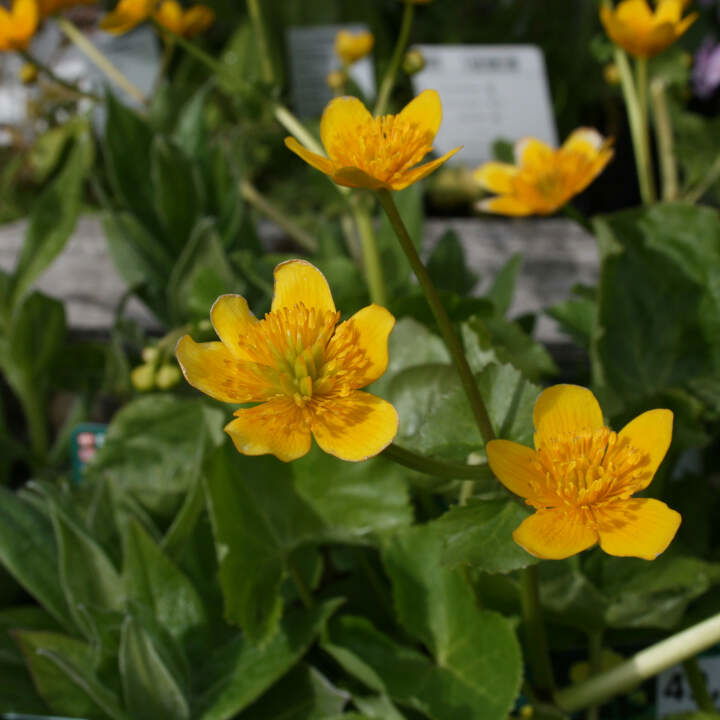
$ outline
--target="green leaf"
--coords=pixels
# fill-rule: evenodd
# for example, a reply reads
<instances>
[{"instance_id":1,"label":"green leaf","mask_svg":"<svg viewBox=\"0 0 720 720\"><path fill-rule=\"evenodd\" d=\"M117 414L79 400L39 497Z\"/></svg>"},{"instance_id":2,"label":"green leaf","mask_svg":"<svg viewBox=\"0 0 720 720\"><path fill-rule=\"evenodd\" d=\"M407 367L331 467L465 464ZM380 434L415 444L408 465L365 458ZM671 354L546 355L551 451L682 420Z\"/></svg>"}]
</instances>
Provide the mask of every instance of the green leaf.
<instances>
[{"instance_id":1,"label":"green leaf","mask_svg":"<svg viewBox=\"0 0 720 720\"><path fill-rule=\"evenodd\" d=\"M521 254L516 253L505 263L495 276L492 287L487 294L488 299L492 300L496 313L501 317L507 315L509 309L513 299L518 276L522 266L523 258Z\"/></svg>"},{"instance_id":2,"label":"green leaf","mask_svg":"<svg viewBox=\"0 0 720 720\"><path fill-rule=\"evenodd\" d=\"M207 143L206 128L206 109L208 98L212 89L212 84L208 83L197 90L185 104L179 114L173 138L179 147L188 157L195 158L200 156Z\"/></svg>"},{"instance_id":3,"label":"green leaf","mask_svg":"<svg viewBox=\"0 0 720 720\"><path fill-rule=\"evenodd\" d=\"M575 297L562 302L546 310L547 314L558 322L562 331L568 335L582 348L589 349L594 332L597 309L596 298L587 296L587 289L577 285L573 290Z\"/></svg>"},{"instance_id":4,"label":"green leaf","mask_svg":"<svg viewBox=\"0 0 720 720\"><path fill-rule=\"evenodd\" d=\"M74 143L61 170L56 177L32 205L27 232L14 274L14 280L9 301L11 309L15 308L38 278L47 268L64 248L75 227L80 210L84 175L82 146L78 143Z\"/></svg>"},{"instance_id":5,"label":"green leaf","mask_svg":"<svg viewBox=\"0 0 720 720\"><path fill-rule=\"evenodd\" d=\"M464 251L456 232L448 229L440 238L427 261L426 266L433 282L438 289L452 292L462 295L468 295L477 282L477 276L468 269Z\"/></svg>"},{"instance_id":6,"label":"green leaf","mask_svg":"<svg viewBox=\"0 0 720 720\"><path fill-rule=\"evenodd\" d=\"M510 498L484 501L471 501L467 505L454 507L430 525L443 541L442 563L450 567L468 565L478 570L491 573L505 573L534 564L538 561L516 544L512 538L512 533L529 514L528 510Z\"/></svg>"},{"instance_id":7,"label":"green leaf","mask_svg":"<svg viewBox=\"0 0 720 720\"><path fill-rule=\"evenodd\" d=\"M202 701L203 710L199 715L201 720L229 720L256 700L290 669L307 650L340 603L336 600L330 600L309 610L298 611L288 614L272 639L265 646L256 646L239 637L217 651L208 658L206 673L212 687Z\"/></svg>"},{"instance_id":8,"label":"green leaf","mask_svg":"<svg viewBox=\"0 0 720 720\"><path fill-rule=\"evenodd\" d=\"M155 720L159 718L171 718L179 720L185 720L191 716L188 702L175 676L164 659L160 649L146 629L134 617L127 617L123 625L120 648L119 662L126 708L134 720Z\"/></svg>"}]
</instances>

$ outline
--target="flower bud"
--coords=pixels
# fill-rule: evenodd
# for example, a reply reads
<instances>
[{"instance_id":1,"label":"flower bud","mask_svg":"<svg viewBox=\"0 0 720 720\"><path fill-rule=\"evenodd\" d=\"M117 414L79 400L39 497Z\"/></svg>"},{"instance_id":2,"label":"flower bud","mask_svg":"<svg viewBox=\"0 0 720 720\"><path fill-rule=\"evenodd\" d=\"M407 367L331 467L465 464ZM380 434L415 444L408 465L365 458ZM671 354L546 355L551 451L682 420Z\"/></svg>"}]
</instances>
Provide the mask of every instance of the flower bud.
<instances>
[{"instance_id":1,"label":"flower bud","mask_svg":"<svg viewBox=\"0 0 720 720\"><path fill-rule=\"evenodd\" d=\"M365 31L354 33L344 30L342 30L337 33L335 41L335 53L344 65L350 65L356 62L370 53L374 44L374 36L369 32Z\"/></svg>"},{"instance_id":2,"label":"flower bud","mask_svg":"<svg viewBox=\"0 0 720 720\"><path fill-rule=\"evenodd\" d=\"M141 355L142 358L145 363L152 364L156 362L159 356L159 349L155 346L148 346L143 349Z\"/></svg>"},{"instance_id":3,"label":"flower bud","mask_svg":"<svg viewBox=\"0 0 720 720\"><path fill-rule=\"evenodd\" d=\"M27 85L32 84L37 80L38 74L38 69L36 65L28 62L22 65L19 71L19 78L23 84Z\"/></svg>"},{"instance_id":4,"label":"flower bud","mask_svg":"<svg viewBox=\"0 0 720 720\"><path fill-rule=\"evenodd\" d=\"M413 75L421 71L425 68L426 62L424 57L421 51L417 49L410 49L405 55L402 66L404 71L407 75Z\"/></svg>"},{"instance_id":5,"label":"flower bud","mask_svg":"<svg viewBox=\"0 0 720 720\"><path fill-rule=\"evenodd\" d=\"M131 381L134 388L140 392L146 392L153 389L155 382L155 370L153 366L149 364L144 364L134 368L130 374Z\"/></svg>"},{"instance_id":6,"label":"flower bud","mask_svg":"<svg viewBox=\"0 0 720 720\"><path fill-rule=\"evenodd\" d=\"M338 91L342 91L348 80L347 74L343 71L339 70L335 70L328 74L326 80L327 85L333 90Z\"/></svg>"},{"instance_id":7,"label":"flower bud","mask_svg":"<svg viewBox=\"0 0 720 720\"><path fill-rule=\"evenodd\" d=\"M607 84L612 86L619 85L620 81L620 76L618 66L614 63L610 63L605 65L603 69L603 75L604 79Z\"/></svg>"},{"instance_id":8,"label":"flower bud","mask_svg":"<svg viewBox=\"0 0 720 720\"><path fill-rule=\"evenodd\" d=\"M158 388L162 390L167 390L178 384L181 378L181 373L177 365L165 364L158 369L155 380Z\"/></svg>"}]
</instances>

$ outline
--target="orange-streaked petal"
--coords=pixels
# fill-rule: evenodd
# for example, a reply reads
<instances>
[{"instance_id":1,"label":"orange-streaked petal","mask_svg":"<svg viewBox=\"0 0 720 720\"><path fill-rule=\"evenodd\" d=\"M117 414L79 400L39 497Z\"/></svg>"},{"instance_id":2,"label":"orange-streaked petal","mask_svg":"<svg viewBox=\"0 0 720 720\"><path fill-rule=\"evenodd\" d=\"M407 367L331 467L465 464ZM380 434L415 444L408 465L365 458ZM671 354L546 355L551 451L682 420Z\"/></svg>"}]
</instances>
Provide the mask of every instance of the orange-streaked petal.
<instances>
[{"instance_id":1,"label":"orange-streaked petal","mask_svg":"<svg viewBox=\"0 0 720 720\"><path fill-rule=\"evenodd\" d=\"M274 293L271 310L276 311L284 307L291 307L302 302L307 308L315 308L326 311L335 312L335 306L329 286L323 274L314 266L306 261L297 259L284 262L275 267L274 274Z\"/></svg>"},{"instance_id":2,"label":"orange-streaked petal","mask_svg":"<svg viewBox=\"0 0 720 720\"><path fill-rule=\"evenodd\" d=\"M383 188L389 189L387 183L371 176L359 168L353 167L343 167L334 171L331 176L332 179L336 184L348 187L369 189L373 190Z\"/></svg>"},{"instance_id":3,"label":"orange-streaked petal","mask_svg":"<svg viewBox=\"0 0 720 720\"><path fill-rule=\"evenodd\" d=\"M423 179L436 170L436 169L463 148L457 147L438 158L418 167L412 169L402 174L398 180L391 183L394 190L400 190L404 189L410 185Z\"/></svg>"},{"instance_id":4,"label":"orange-streaked petal","mask_svg":"<svg viewBox=\"0 0 720 720\"><path fill-rule=\"evenodd\" d=\"M555 151L547 144L535 138L523 138L516 143L514 149L514 153L516 165L541 169L552 161Z\"/></svg>"},{"instance_id":5,"label":"orange-streaked petal","mask_svg":"<svg viewBox=\"0 0 720 720\"><path fill-rule=\"evenodd\" d=\"M326 452L346 461L361 461L377 455L391 443L397 433L399 420L395 408L385 400L365 392L356 391L344 398L330 398L319 405L312 422L312 432L319 446Z\"/></svg>"},{"instance_id":6,"label":"orange-streaked petal","mask_svg":"<svg viewBox=\"0 0 720 720\"><path fill-rule=\"evenodd\" d=\"M337 142L342 142L342 138L349 136L357 126L371 121L373 117L360 100L354 97L344 96L332 100L326 107L322 115L320 127L320 134L323 145L329 157L334 157L333 148Z\"/></svg>"},{"instance_id":7,"label":"orange-streaked petal","mask_svg":"<svg viewBox=\"0 0 720 720\"><path fill-rule=\"evenodd\" d=\"M507 163L495 162L487 162L475 170L473 174L475 181L487 191L501 195L511 193L513 186L513 180L518 171L516 167Z\"/></svg>"},{"instance_id":8,"label":"orange-streaked petal","mask_svg":"<svg viewBox=\"0 0 720 720\"><path fill-rule=\"evenodd\" d=\"M440 127L442 120L442 105L440 97L437 91L429 89L422 92L406 105L398 115L403 121L417 125L428 133L431 138L434 138Z\"/></svg>"},{"instance_id":9,"label":"orange-streaked petal","mask_svg":"<svg viewBox=\"0 0 720 720\"><path fill-rule=\"evenodd\" d=\"M521 217L530 215L535 212L533 208L518 198L508 195L504 195L496 197L483 199L477 203L478 210L489 213L498 214L515 217Z\"/></svg>"},{"instance_id":10,"label":"orange-streaked petal","mask_svg":"<svg viewBox=\"0 0 720 720\"><path fill-rule=\"evenodd\" d=\"M593 431L604 427L602 411L593 393L586 388L577 385L559 384L544 390L538 397L534 407L535 443L537 449L546 442L556 437L576 434L583 431Z\"/></svg>"},{"instance_id":11,"label":"orange-streaked petal","mask_svg":"<svg viewBox=\"0 0 720 720\"><path fill-rule=\"evenodd\" d=\"M236 448L241 454L252 455L272 454L282 461L289 462L307 454L311 446L311 432L301 415L301 411L290 398L281 397L272 399L253 408L237 410L234 414L236 418L225 426L225 430L231 438Z\"/></svg>"},{"instance_id":12,"label":"orange-streaked petal","mask_svg":"<svg viewBox=\"0 0 720 720\"><path fill-rule=\"evenodd\" d=\"M638 491L648 486L664 457L671 443L673 426L673 413L667 409L655 409L643 413L628 423L618 434L620 439L627 438L631 445L647 454L649 459L643 469L648 473L646 482L635 490Z\"/></svg>"},{"instance_id":13,"label":"orange-streaked petal","mask_svg":"<svg viewBox=\"0 0 720 720\"><path fill-rule=\"evenodd\" d=\"M284 142L287 147L310 165L315 168L328 175L332 175L335 168L334 164L326 158L309 150L303 146L293 137L287 137Z\"/></svg>"},{"instance_id":14,"label":"orange-streaked petal","mask_svg":"<svg viewBox=\"0 0 720 720\"><path fill-rule=\"evenodd\" d=\"M535 450L512 441L501 439L495 439L488 443L486 449L488 462L492 471L505 487L515 494L527 499L533 499L535 495L532 486L542 479L535 465L537 461Z\"/></svg>"},{"instance_id":15,"label":"orange-streaked petal","mask_svg":"<svg viewBox=\"0 0 720 720\"><path fill-rule=\"evenodd\" d=\"M538 511L524 520L513 533L513 540L533 556L543 559L563 559L576 554L594 545L598 539L596 531L584 524L579 513L560 509L552 509Z\"/></svg>"},{"instance_id":16,"label":"orange-streaked petal","mask_svg":"<svg viewBox=\"0 0 720 720\"><path fill-rule=\"evenodd\" d=\"M257 323L258 319L252 313L244 297L236 294L226 294L219 297L212 306L210 313L211 321L217 335L233 356L241 360L254 360L242 346L241 338L245 335L249 327Z\"/></svg>"},{"instance_id":17,"label":"orange-streaked petal","mask_svg":"<svg viewBox=\"0 0 720 720\"><path fill-rule=\"evenodd\" d=\"M681 522L681 515L662 502L655 499L634 498L602 506L594 510L598 526L601 548L610 555L637 557L648 560L654 559L667 548L674 537Z\"/></svg>"},{"instance_id":18,"label":"orange-streaked petal","mask_svg":"<svg viewBox=\"0 0 720 720\"><path fill-rule=\"evenodd\" d=\"M395 323L395 318L387 309L378 305L373 304L358 311L350 318L338 326L335 333L328 346L327 354L332 357L334 346L341 346L347 342L349 338L353 338L352 344L364 351L369 364L359 381L358 388L364 387L380 377L386 371L388 363L388 339Z\"/></svg>"}]
</instances>

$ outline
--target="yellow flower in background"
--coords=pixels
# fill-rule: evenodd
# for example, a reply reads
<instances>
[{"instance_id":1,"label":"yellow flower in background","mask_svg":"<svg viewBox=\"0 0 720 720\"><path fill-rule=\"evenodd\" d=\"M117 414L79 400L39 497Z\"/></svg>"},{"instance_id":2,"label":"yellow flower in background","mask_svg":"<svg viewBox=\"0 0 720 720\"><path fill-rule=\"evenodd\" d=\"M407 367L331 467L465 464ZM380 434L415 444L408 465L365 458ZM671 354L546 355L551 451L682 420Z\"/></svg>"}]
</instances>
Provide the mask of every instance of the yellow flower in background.
<instances>
[{"instance_id":1,"label":"yellow flower in background","mask_svg":"<svg viewBox=\"0 0 720 720\"><path fill-rule=\"evenodd\" d=\"M621 0L617 6L613 7L608 3L604 3L600 10L600 18L610 39L616 44L632 55L641 58L649 58L659 54L678 39L698 17L698 13L693 13L683 18L682 13L689 0L658 0L653 11L647 0Z\"/></svg>"},{"instance_id":2,"label":"yellow flower in background","mask_svg":"<svg viewBox=\"0 0 720 720\"><path fill-rule=\"evenodd\" d=\"M673 414L667 409L650 410L638 416L617 434L605 426L599 403L588 389L572 385L556 385L540 393L534 408L535 450L507 440L491 440L487 447L488 462L493 472L506 487L536 509L513 533L514 540L532 555L545 559L562 559L575 554L599 542L602 549L612 555L653 559L665 550L675 535L681 521L681 515L659 500L630 497L649 485L671 442Z\"/></svg>"},{"instance_id":3,"label":"yellow flower in background","mask_svg":"<svg viewBox=\"0 0 720 720\"><path fill-rule=\"evenodd\" d=\"M235 418L225 428L239 452L249 455L272 454L285 462L300 458L310 450L312 436L324 451L347 461L361 461L380 453L397 435L398 417L394 407L383 399L359 390L385 373L388 361L388 337L395 319L384 307L369 305L341 324L326 280L318 269L303 260L292 260L276 266L274 296L270 312L261 320L252 315L244 298L238 295L222 295L211 309L211 320L221 342L196 343L187 335L180 340L175 351L188 383L221 402L261 404L234 412Z\"/></svg>"},{"instance_id":4,"label":"yellow flower in background","mask_svg":"<svg viewBox=\"0 0 720 720\"><path fill-rule=\"evenodd\" d=\"M39 9L36 0L13 0L12 6L10 10L0 6L0 51L21 50L26 50L37 29L39 18Z\"/></svg>"},{"instance_id":5,"label":"yellow flower in background","mask_svg":"<svg viewBox=\"0 0 720 720\"><path fill-rule=\"evenodd\" d=\"M45 17L75 6L82 5L93 5L97 3L97 0L39 0L39 7L41 15Z\"/></svg>"},{"instance_id":6,"label":"yellow flower in background","mask_svg":"<svg viewBox=\"0 0 720 720\"><path fill-rule=\"evenodd\" d=\"M156 6L156 0L120 0L114 10L106 15L101 21L100 26L106 32L117 35L126 33L150 18Z\"/></svg>"},{"instance_id":7,"label":"yellow flower in background","mask_svg":"<svg viewBox=\"0 0 720 720\"><path fill-rule=\"evenodd\" d=\"M157 23L175 34L187 38L192 38L208 29L215 20L215 13L210 7L200 4L196 4L185 10L177 0L163 0L158 7L153 16Z\"/></svg>"},{"instance_id":8,"label":"yellow flower in background","mask_svg":"<svg viewBox=\"0 0 720 720\"><path fill-rule=\"evenodd\" d=\"M489 162L476 169L474 176L481 187L499 196L480 201L478 208L483 211L513 216L540 215L552 214L588 186L605 167L613 155L609 141L592 128L581 128L574 131L560 148L555 150L539 140L530 138L519 141L515 146L516 165L498 162Z\"/></svg>"},{"instance_id":9,"label":"yellow flower in background","mask_svg":"<svg viewBox=\"0 0 720 720\"><path fill-rule=\"evenodd\" d=\"M285 141L286 146L315 168L328 175L336 184L358 188L400 190L426 177L461 148L456 148L437 159L416 167L432 149L432 144L440 126L442 117L441 101L436 90L426 90L411 101L399 114L373 117L359 99L352 97L340 97L331 101L322 115L320 133L327 157L311 152L290 136Z\"/></svg>"},{"instance_id":10,"label":"yellow flower in background","mask_svg":"<svg viewBox=\"0 0 720 720\"><path fill-rule=\"evenodd\" d=\"M340 30L336 36L334 48L336 54L344 65L351 65L364 57L370 53L374 45L374 38L373 34L367 31L363 31L355 33L345 30Z\"/></svg>"}]
</instances>

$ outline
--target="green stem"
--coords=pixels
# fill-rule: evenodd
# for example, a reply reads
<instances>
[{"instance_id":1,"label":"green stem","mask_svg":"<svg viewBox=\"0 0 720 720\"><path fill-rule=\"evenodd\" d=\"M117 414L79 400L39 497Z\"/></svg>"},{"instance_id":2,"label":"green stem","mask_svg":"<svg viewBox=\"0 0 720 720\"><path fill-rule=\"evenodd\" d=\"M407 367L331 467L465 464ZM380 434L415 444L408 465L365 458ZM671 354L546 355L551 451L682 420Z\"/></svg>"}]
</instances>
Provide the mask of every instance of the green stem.
<instances>
[{"instance_id":1,"label":"green stem","mask_svg":"<svg viewBox=\"0 0 720 720\"><path fill-rule=\"evenodd\" d=\"M527 649L528 660L532 675L532 685L541 700L548 700L552 697L555 687L552 665L548 647L539 595L539 581L538 568L535 564L521 571L521 598L523 619Z\"/></svg>"},{"instance_id":2,"label":"green stem","mask_svg":"<svg viewBox=\"0 0 720 720\"><path fill-rule=\"evenodd\" d=\"M112 81L140 104L146 104L146 99L142 91L121 72L115 66L75 25L65 17L59 15L55 20L64 34Z\"/></svg>"},{"instance_id":3,"label":"green stem","mask_svg":"<svg viewBox=\"0 0 720 720\"><path fill-rule=\"evenodd\" d=\"M592 234L593 230L590 220L572 205L568 204L563 207L563 214L577 223L585 230Z\"/></svg>"},{"instance_id":4,"label":"green stem","mask_svg":"<svg viewBox=\"0 0 720 720\"><path fill-rule=\"evenodd\" d=\"M669 202L676 200L678 196L678 171L674 148L673 130L667 100L665 82L659 78L651 82L651 93L653 113L655 122L656 137L662 183L662 199Z\"/></svg>"},{"instance_id":5,"label":"green stem","mask_svg":"<svg viewBox=\"0 0 720 720\"><path fill-rule=\"evenodd\" d=\"M32 64L45 75L54 83L60 86L74 94L97 102L101 101L100 97L92 93L84 91L77 87L74 83L67 81L55 74L53 70L34 56L28 51L18 51L25 61Z\"/></svg>"},{"instance_id":6,"label":"green stem","mask_svg":"<svg viewBox=\"0 0 720 720\"><path fill-rule=\"evenodd\" d=\"M405 467L433 476L454 479L480 480L489 478L489 472L487 464L469 465L440 460L420 455L393 443L386 448L382 454L385 458Z\"/></svg>"},{"instance_id":7,"label":"green stem","mask_svg":"<svg viewBox=\"0 0 720 720\"><path fill-rule=\"evenodd\" d=\"M324 156L325 152L321 145L305 127L286 107L279 103L275 103L272 107L273 114L278 122L305 147L313 152Z\"/></svg>"},{"instance_id":8,"label":"green stem","mask_svg":"<svg viewBox=\"0 0 720 720\"><path fill-rule=\"evenodd\" d=\"M458 497L458 503L461 507L467 504L472 496L474 489L474 482L465 480L467 481L463 481L460 487L460 491Z\"/></svg>"},{"instance_id":9,"label":"green stem","mask_svg":"<svg viewBox=\"0 0 720 720\"><path fill-rule=\"evenodd\" d=\"M555 695L556 704L563 710L571 713L596 704L603 703L667 669L696 655L720 641L720 613L710 618L673 635L647 648L621 664L581 683L559 691Z\"/></svg>"},{"instance_id":10,"label":"green stem","mask_svg":"<svg viewBox=\"0 0 720 720\"><path fill-rule=\"evenodd\" d=\"M682 663L695 702L699 710L710 713L716 713L717 709L708 690L706 678L698 663L697 657L693 656Z\"/></svg>"},{"instance_id":11,"label":"green stem","mask_svg":"<svg viewBox=\"0 0 720 720\"><path fill-rule=\"evenodd\" d=\"M413 242L399 214L391 194L388 190L382 189L377 191L377 195L385 211L424 293L452 359L471 407L476 423L485 442L492 440L495 436L487 409L477 386L474 376L465 356L463 348L431 279L416 250Z\"/></svg>"},{"instance_id":12,"label":"green stem","mask_svg":"<svg viewBox=\"0 0 720 720\"><path fill-rule=\"evenodd\" d=\"M589 676L594 677L602 671L602 649L603 635L602 631L593 631L588 633L588 646ZM592 705L587 709L586 716L586 720L598 720L600 705Z\"/></svg>"},{"instance_id":13,"label":"green stem","mask_svg":"<svg viewBox=\"0 0 720 720\"><path fill-rule=\"evenodd\" d=\"M240 187L241 196L254 208L278 225L306 251L312 253L317 251L317 242L311 235L301 228L266 198L246 179L241 182Z\"/></svg>"},{"instance_id":14,"label":"green stem","mask_svg":"<svg viewBox=\"0 0 720 720\"><path fill-rule=\"evenodd\" d=\"M171 41L181 47L209 69L213 73L220 75L226 70L222 63L212 56L204 51L194 43L182 36L173 32L156 21L152 21L157 32L162 36L166 38L166 42Z\"/></svg>"},{"instance_id":15,"label":"green stem","mask_svg":"<svg viewBox=\"0 0 720 720\"><path fill-rule=\"evenodd\" d=\"M404 8L401 26L396 45L389 65L382 79L374 112L376 116L385 114L392 89L394 85L396 76L400 66L404 52L407 46L412 25L414 10L414 3L408 1L404 3Z\"/></svg>"},{"instance_id":16,"label":"green stem","mask_svg":"<svg viewBox=\"0 0 720 720\"><path fill-rule=\"evenodd\" d=\"M259 51L261 71L263 80L269 85L275 85L275 76L272 58L270 54L266 28L261 12L260 3L256 0L247 0L248 11L255 33L257 46Z\"/></svg>"},{"instance_id":17,"label":"green stem","mask_svg":"<svg viewBox=\"0 0 720 720\"><path fill-rule=\"evenodd\" d=\"M387 306L387 294L380 255L377 240L370 215L367 209L361 205L361 197L356 193L350 200L351 209L361 243L364 270L369 291L371 302L383 306Z\"/></svg>"},{"instance_id":18,"label":"green stem","mask_svg":"<svg viewBox=\"0 0 720 720\"><path fill-rule=\"evenodd\" d=\"M174 39L168 36L163 39L163 54L159 68L153 84L153 93L157 92L161 85L164 78L167 74L172 61L176 45Z\"/></svg>"},{"instance_id":19,"label":"green stem","mask_svg":"<svg viewBox=\"0 0 720 720\"><path fill-rule=\"evenodd\" d=\"M649 202L654 202L657 198L656 193L652 162L650 138L649 111L649 97L648 63L647 58L636 58L635 62L636 78L636 86L640 111L640 123L642 147L643 172L646 176L646 183L649 189Z\"/></svg>"},{"instance_id":20,"label":"green stem","mask_svg":"<svg viewBox=\"0 0 720 720\"><path fill-rule=\"evenodd\" d=\"M627 112L635 156L635 160L641 197L644 204L652 202L654 198L654 192L652 182L652 170L650 166L649 147L646 143L647 135L647 127L643 132L643 114L639 96L626 53L621 48L615 48L615 60L620 74L621 84Z\"/></svg>"},{"instance_id":21,"label":"green stem","mask_svg":"<svg viewBox=\"0 0 720 720\"><path fill-rule=\"evenodd\" d=\"M291 563L288 568L289 573L292 578L298 592L298 594L305 608L309 609L314 606L314 601L311 593L300 573Z\"/></svg>"},{"instance_id":22,"label":"green stem","mask_svg":"<svg viewBox=\"0 0 720 720\"><path fill-rule=\"evenodd\" d=\"M685 198L686 201L694 204L699 201L712 185L714 185L720 177L720 156L713 163L703 179L693 188L686 193Z\"/></svg>"},{"instance_id":23,"label":"green stem","mask_svg":"<svg viewBox=\"0 0 720 720\"><path fill-rule=\"evenodd\" d=\"M42 397L38 394L34 385L23 383L22 392L16 392L26 420L32 454L36 464L41 467L45 462L49 445L48 430L46 420L46 410L44 406Z\"/></svg>"}]
</instances>

